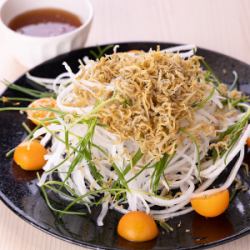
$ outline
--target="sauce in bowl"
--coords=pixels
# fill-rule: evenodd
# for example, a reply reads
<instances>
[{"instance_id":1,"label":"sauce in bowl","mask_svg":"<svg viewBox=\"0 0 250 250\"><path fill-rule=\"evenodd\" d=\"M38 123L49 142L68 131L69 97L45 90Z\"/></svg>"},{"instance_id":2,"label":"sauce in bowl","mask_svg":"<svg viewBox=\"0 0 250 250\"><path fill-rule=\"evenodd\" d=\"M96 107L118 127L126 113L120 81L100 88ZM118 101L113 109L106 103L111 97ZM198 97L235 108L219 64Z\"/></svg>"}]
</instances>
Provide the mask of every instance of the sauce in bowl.
<instances>
[{"instance_id":1,"label":"sauce in bowl","mask_svg":"<svg viewBox=\"0 0 250 250\"><path fill-rule=\"evenodd\" d=\"M13 30L19 33L30 36L44 37L48 37L57 36L74 30L82 25L82 23L79 18L79 17L67 11L59 9L49 8L44 8L42 9L38 9L29 11L19 15L14 18L10 22L8 26Z\"/></svg>"}]
</instances>

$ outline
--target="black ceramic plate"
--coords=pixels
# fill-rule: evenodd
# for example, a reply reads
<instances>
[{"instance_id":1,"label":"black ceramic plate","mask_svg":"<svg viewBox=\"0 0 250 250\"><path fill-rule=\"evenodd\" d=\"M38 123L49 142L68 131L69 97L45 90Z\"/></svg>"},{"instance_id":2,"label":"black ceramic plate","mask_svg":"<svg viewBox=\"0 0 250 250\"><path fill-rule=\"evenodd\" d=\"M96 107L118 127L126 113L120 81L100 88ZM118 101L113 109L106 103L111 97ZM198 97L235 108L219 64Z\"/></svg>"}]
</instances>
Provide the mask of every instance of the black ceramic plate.
<instances>
[{"instance_id":1,"label":"black ceramic plate","mask_svg":"<svg viewBox=\"0 0 250 250\"><path fill-rule=\"evenodd\" d=\"M0 112L0 196L2 200L11 210L22 218L36 227L50 234L70 242L83 246L102 249L194 249L218 245L237 238L248 233L250 229L250 192L242 192L238 193L225 214L213 219L205 219L194 213L192 213L170 220L170 224L175 230L170 233L162 232L156 240L144 243L131 243L119 238L116 232L117 223L121 215L115 211L110 211L105 219L105 225L102 227L97 227L95 221L98 210L93 211L92 215L84 217L72 216L65 216L60 221L48 208L36 184L37 181L34 173L28 173L15 166L11 158L6 158L5 153L21 142L25 134L21 124L25 120L25 116L17 112ZM204 56L215 72L224 82L231 83L233 79L232 70L237 71L239 76L239 88L249 95L250 66L246 64L221 54L202 49L199 49L197 54ZM78 59L90 54L91 50L98 50L94 47L74 51L57 57L38 66L30 71L34 76L49 77L54 78L65 70L61 62L66 61L76 72L78 67ZM125 43L121 44L119 50L124 51L135 49L140 49L147 50L151 48L155 48L159 44L162 49L174 45L165 43L143 43ZM250 185L250 179L243 170L238 173L243 183L248 186ZM14 83L31 87L31 84L24 75ZM4 94L6 96L18 96L8 89ZM223 180L225 173L219 177L219 182ZM39 86L32 85L35 89ZM177 226L181 221L181 227Z\"/></svg>"}]
</instances>

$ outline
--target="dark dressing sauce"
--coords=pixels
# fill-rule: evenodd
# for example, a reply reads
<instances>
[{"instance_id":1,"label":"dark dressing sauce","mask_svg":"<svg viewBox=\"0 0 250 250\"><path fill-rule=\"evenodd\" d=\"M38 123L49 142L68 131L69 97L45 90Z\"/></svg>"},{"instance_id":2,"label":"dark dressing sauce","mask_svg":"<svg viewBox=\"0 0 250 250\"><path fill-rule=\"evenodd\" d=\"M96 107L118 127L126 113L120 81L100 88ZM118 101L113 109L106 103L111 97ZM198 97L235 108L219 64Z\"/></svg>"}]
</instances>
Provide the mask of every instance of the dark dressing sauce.
<instances>
[{"instance_id":1,"label":"dark dressing sauce","mask_svg":"<svg viewBox=\"0 0 250 250\"><path fill-rule=\"evenodd\" d=\"M13 30L19 33L30 36L45 37L57 36L71 31L82 25L82 23L79 18L75 15L67 11L59 9L47 8L42 8L44 9L39 9L26 12L17 16L11 20L8 26Z\"/></svg>"}]
</instances>

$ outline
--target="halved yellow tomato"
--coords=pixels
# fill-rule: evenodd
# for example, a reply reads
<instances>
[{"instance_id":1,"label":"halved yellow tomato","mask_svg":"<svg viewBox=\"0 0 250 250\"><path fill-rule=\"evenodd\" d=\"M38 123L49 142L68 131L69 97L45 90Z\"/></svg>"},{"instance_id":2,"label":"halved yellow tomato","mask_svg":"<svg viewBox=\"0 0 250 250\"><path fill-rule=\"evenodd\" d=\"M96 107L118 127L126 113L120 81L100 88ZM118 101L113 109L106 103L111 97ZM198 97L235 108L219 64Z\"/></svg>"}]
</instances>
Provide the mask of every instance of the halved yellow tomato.
<instances>
[{"instance_id":1,"label":"halved yellow tomato","mask_svg":"<svg viewBox=\"0 0 250 250\"><path fill-rule=\"evenodd\" d=\"M144 51L140 50L132 50L128 51L128 52L136 54L142 53Z\"/></svg>"},{"instance_id":2,"label":"halved yellow tomato","mask_svg":"<svg viewBox=\"0 0 250 250\"><path fill-rule=\"evenodd\" d=\"M248 137L246 143L249 148L250 146L250 137Z\"/></svg>"},{"instance_id":3,"label":"halved yellow tomato","mask_svg":"<svg viewBox=\"0 0 250 250\"><path fill-rule=\"evenodd\" d=\"M49 122L44 120L50 118L54 118L55 116L54 112L47 110L29 110L27 111L28 119L31 120L34 124L39 125L40 125L43 120L45 124L48 124ZM56 106L56 100L52 98L42 98L32 102L28 107L31 108L55 108Z\"/></svg>"},{"instance_id":4,"label":"halved yellow tomato","mask_svg":"<svg viewBox=\"0 0 250 250\"><path fill-rule=\"evenodd\" d=\"M117 231L119 235L127 240L131 241L138 242L148 241L153 239L157 236L159 232L156 224L153 218L149 215L144 212L138 211L132 211L122 216L122 217L119 222Z\"/></svg>"},{"instance_id":5,"label":"halved yellow tomato","mask_svg":"<svg viewBox=\"0 0 250 250\"><path fill-rule=\"evenodd\" d=\"M42 146L38 140L31 140L33 141L28 141L24 142L17 146L14 152L14 160L22 169L30 171L38 170L42 168L46 162L47 161L43 158L47 153L47 151L44 146Z\"/></svg>"},{"instance_id":6,"label":"halved yellow tomato","mask_svg":"<svg viewBox=\"0 0 250 250\"><path fill-rule=\"evenodd\" d=\"M194 210L199 214L205 217L215 217L221 214L228 208L229 204L229 191L226 189L210 195L206 195L199 197L191 199L191 204Z\"/></svg>"}]
</instances>

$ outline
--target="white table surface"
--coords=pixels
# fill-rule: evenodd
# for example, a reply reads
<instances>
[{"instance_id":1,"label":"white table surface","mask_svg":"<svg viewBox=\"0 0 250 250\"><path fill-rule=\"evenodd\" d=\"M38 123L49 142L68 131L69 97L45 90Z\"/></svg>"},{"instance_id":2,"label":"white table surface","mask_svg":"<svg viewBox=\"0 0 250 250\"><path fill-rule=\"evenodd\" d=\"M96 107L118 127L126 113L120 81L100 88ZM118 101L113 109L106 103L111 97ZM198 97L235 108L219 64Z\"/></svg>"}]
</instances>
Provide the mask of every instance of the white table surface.
<instances>
[{"instance_id":1,"label":"white table surface","mask_svg":"<svg viewBox=\"0 0 250 250\"><path fill-rule=\"evenodd\" d=\"M144 0L92 0L95 10L95 18L87 41L86 46L112 42L111 43L127 41L164 41L180 43L191 43L206 48L224 53L246 62L250 64L250 0L244 0ZM83 249L60 240L46 234L33 227L19 218L2 203L0 201L0 250L72 250ZM14 80L28 69L20 65L10 54L1 40L2 35L0 32L0 79ZM218 247L212 248L218 250L245 250L250 249L250 235Z\"/></svg>"}]
</instances>

